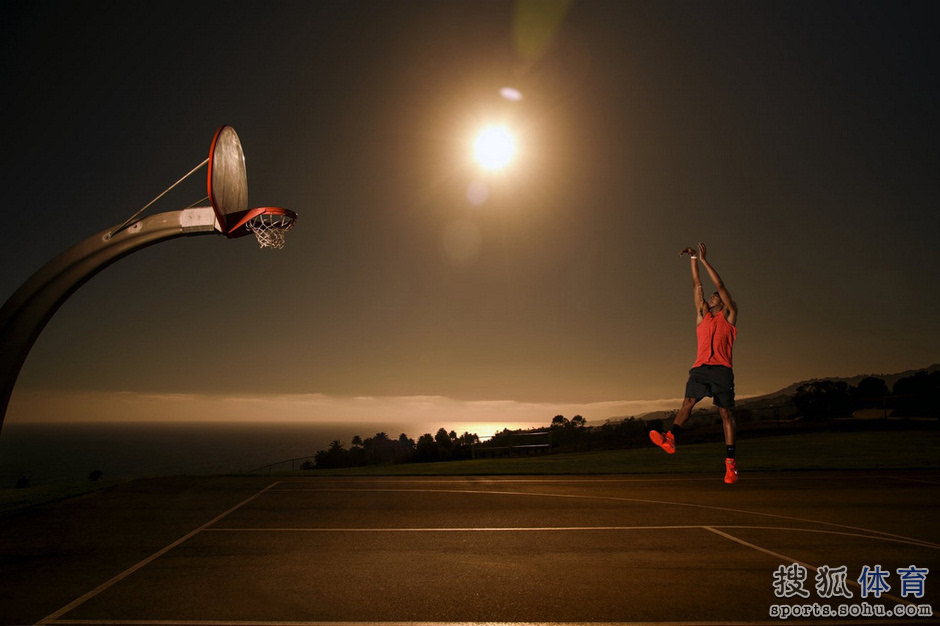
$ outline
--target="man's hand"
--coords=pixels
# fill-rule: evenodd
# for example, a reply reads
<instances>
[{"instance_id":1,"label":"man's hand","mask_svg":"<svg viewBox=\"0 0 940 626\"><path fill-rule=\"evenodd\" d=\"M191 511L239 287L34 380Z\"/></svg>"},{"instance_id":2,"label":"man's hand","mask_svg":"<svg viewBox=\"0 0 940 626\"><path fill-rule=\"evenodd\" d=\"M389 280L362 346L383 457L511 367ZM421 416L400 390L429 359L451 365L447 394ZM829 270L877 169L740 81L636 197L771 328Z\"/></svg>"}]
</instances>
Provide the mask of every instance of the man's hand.
<instances>
[{"instance_id":1,"label":"man's hand","mask_svg":"<svg viewBox=\"0 0 940 626\"><path fill-rule=\"evenodd\" d=\"M696 257L696 250L690 247L686 248L682 249L679 254L680 256L688 254L689 255L693 257L693 258Z\"/></svg>"},{"instance_id":2,"label":"man's hand","mask_svg":"<svg viewBox=\"0 0 940 626\"><path fill-rule=\"evenodd\" d=\"M700 242L698 245L698 256L703 260L705 260L706 254L706 247L704 243Z\"/></svg>"}]
</instances>

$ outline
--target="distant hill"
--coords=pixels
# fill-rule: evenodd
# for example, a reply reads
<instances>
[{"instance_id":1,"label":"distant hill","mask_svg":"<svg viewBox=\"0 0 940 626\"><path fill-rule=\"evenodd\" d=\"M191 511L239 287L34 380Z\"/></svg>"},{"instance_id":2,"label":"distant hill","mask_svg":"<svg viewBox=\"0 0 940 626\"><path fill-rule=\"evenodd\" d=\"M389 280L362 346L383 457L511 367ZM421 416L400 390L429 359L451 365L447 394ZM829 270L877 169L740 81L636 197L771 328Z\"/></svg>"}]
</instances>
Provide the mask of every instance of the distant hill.
<instances>
[{"instance_id":1,"label":"distant hill","mask_svg":"<svg viewBox=\"0 0 940 626\"><path fill-rule=\"evenodd\" d=\"M899 380L913 375L918 372L923 371L931 372L940 370L940 364L934 364L928 367L891 374L863 374L851 377L840 378L834 377L811 379L795 383L776 392L746 399L747 402L784 396L792 396L801 385L823 381L844 382L850 386L857 386L860 382L866 378L871 377L879 378L885 381L889 389L893 388L894 384Z\"/></svg>"},{"instance_id":2,"label":"distant hill","mask_svg":"<svg viewBox=\"0 0 940 626\"><path fill-rule=\"evenodd\" d=\"M823 381L844 382L850 386L857 386L864 378L873 377L883 379L890 390L898 380L911 376L920 371L934 372L940 370L940 364L935 364L928 367L891 374L863 374L842 378L834 377L810 379L794 383L778 391L764 395L739 399L737 405L741 408L760 406L773 399L784 397L789 398L793 396L801 385ZM666 419L672 416L672 411L657 411L637 416L647 422L658 419ZM612 418L608 421L618 421L625 418Z\"/></svg>"},{"instance_id":3,"label":"distant hill","mask_svg":"<svg viewBox=\"0 0 940 626\"><path fill-rule=\"evenodd\" d=\"M659 419L663 419L664 420L672 418L678 408L678 404L675 410L660 410L647 413L637 416L636 419L640 419L646 422L648 422ZM614 422L621 421L625 419L629 419L629 417L619 417L615 418L611 418L607 421Z\"/></svg>"}]
</instances>

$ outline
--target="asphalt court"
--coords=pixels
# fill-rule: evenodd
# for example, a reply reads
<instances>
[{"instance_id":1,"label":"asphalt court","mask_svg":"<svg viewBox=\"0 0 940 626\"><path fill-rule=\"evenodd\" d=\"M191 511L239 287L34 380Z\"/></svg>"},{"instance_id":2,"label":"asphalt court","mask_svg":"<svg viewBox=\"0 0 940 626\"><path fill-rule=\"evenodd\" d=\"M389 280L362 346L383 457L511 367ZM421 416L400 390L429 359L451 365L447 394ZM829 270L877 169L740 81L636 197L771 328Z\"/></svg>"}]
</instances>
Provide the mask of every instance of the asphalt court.
<instances>
[{"instance_id":1,"label":"asphalt court","mask_svg":"<svg viewBox=\"0 0 940 626\"><path fill-rule=\"evenodd\" d=\"M18 615L44 624L215 624L248 625L358 623L782 623L770 616L771 605L868 603L894 609L900 602L940 607L940 472L831 473L754 473L730 488L714 476L385 478L179 479L167 489L156 479L131 495L95 495L4 521L9 525L33 524L46 513L60 520L75 516L85 525L119 519L107 541L75 537L87 559L69 559L68 544L42 554L43 571L67 580L68 592L45 593L51 583L21 584L35 563L23 552L8 573L19 577ZM848 598L819 598L814 578L822 566L846 566ZM805 570L807 599L775 595L775 571L795 563ZM863 599L857 579L865 566L890 571L888 592ZM927 569L922 598L902 597L898 568ZM898 623L898 619L855 619L851 623ZM914 617L909 623L936 623L936 618ZM819 618L798 623L840 623L835 619Z\"/></svg>"}]
</instances>

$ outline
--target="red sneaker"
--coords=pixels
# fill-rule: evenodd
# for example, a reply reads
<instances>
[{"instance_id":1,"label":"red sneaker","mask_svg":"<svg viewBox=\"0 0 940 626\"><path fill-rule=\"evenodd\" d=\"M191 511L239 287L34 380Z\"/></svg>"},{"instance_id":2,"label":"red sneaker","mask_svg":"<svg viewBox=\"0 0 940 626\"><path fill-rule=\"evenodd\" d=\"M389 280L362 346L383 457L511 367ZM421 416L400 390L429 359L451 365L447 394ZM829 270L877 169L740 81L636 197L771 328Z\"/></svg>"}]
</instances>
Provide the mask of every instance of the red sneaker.
<instances>
[{"instance_id":1,"label":"red sneaker","mask_svg":"<svg viewBox=\"0 0 940 626\"><path fill-rule=\"evenodd\" d=\"M733 484L737 482L738 478L738 474L735 459L730 459L726 459L726 471L724 481L727 484Z\"/></svg>"},{"instance_id":2,"label":"red sneaker","mask_svg":"<svg viewBox=\"0 0 940 626\"><path fill-rule=\"evenodd\" d=\"M671 432L667 432L664 436L661 432L651 430L649 432L649 436L652 442L663 449L665 451L670 454L674 454L676 449L676 445L674 436Z\"/></svg>"}]
</instances>

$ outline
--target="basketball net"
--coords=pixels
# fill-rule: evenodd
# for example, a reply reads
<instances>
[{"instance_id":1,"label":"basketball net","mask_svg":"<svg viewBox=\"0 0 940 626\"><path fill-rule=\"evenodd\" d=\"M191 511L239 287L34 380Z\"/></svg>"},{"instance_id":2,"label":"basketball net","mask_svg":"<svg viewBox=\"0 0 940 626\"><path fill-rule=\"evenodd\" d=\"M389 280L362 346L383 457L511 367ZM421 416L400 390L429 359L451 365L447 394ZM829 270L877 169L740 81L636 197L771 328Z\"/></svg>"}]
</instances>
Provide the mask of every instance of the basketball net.
<instances>
[{"instance_id":1,"label":"basketball net","mask_svg":"<svg viewBox=\"0 0 940 626\"><path fill-rule=\"evenodd\" d=\"M285 233L295 224L295 218L287 215L264 213L253 218L247 222L247 227L255 236L261 248L282 249L285 244Z\"/></svg>"}]
</instances>

